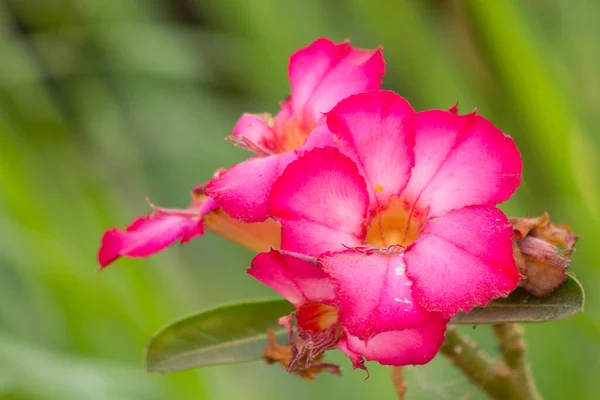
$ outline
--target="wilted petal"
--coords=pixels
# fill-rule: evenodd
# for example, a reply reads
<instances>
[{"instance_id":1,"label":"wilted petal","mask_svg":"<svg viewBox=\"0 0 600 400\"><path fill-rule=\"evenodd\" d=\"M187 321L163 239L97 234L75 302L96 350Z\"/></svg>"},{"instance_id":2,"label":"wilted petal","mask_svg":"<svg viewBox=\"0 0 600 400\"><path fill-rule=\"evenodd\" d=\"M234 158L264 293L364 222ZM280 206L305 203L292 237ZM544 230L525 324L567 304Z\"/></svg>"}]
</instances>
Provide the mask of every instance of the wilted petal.
<instances>
[{"instance_id":1,"label":"wilted petal","mask_svg":"<svg viewBox=\"0 0 600 400\"><path fill-rule=\"evenodd\" d=\"M341 100L352 94L378 89L381 83L381 79L385 72L385 63L380 49L372 50L365 50L352 47L349 42L337 44L326 38L321 38L293 54L290 59L289 72L291 84L291 107L296 117L315 123L322 119L322 113L329 111Z\"/></svg>"},{"instance_id":2,"label":"wilted petal","mask_svg":"<svg viewBox=\"0 0 600 400\"><path fill-rule=\"evenodd\" d=\"M312 381L316 376L322 372L328 372L337 375L341 375L340 367L336 365L328 363L324 363L320 361L324 353L322 353L315 357L309 365L297 362L292 366L296 367L290 370L289 366L294 356L293 344L283 345L278 344L275 339L275 334L273 330L267 330L268 340L264 354L264 358L267 364L280 363L282 367L305 380Z\"/></svg>"},{"instance_id":3,"label":"wilted petal","mask_svg":"<svg viewBox=\"0 0 600 400\"><path fill-rule=\"evenodd\" d=\"M323 247L330 243L330 250L338 248L349 239L362 237L364 231L363 222L368 208L368 196L364 181L353 162L334 148L317 148L307 152L295 161L290 163L273 187L269 201L270 207L270 215L282 222L282 249L301 252L297 246L298 242L303 242L303 248L311 248L313 240L318 240Z\"/></svg>"},{"instance_id":4,"label":"wilted petal","mask_svg":"<svg viewBox=\"0 0 600 400\"><path fill-rule=\"evenodd\" d=\"M546 297L552 295L567 279L566 273L575 244L578 238L570 229L569 225L553 224L547 212L538 217L510 218L510 222L513 226L513 254L520 272L525 278L518 285L537 297Z\"/></svg>"},{"instance_id":5,"label":"wilted petal","mask_svg":"<svg viewBox=\"0 0 600 400\"><path fill-rule=\"evenodd\" d=\"M182 244L194 237L203 234L203 227L200 220L183 216L154 214L137 219L123 231L116 228L106 231L101 240L101 247L98 253L98 260L102 269L120 257L145 257L161 251L176 241L180 239Z\"/></svg>"},{"instance_id":6,"label":"wilted petal","mask_svg":"<svg viewBox=\"0 0 600 400\"><path fill-rule=\"evenodd\" d=\"M570 262L570 256L566 253L555 246L537 237L529 236L515 243L514 249L519 252L514 254L520 270L525 277L518 285L537 297L546 297L551 295L568 280L567 269ZM522 262L521 266L518 262Z\"/></svg>"},{"instance_id":7,"label":"wilted petal","mask_svg":"<svg viewBox=\"0 0 600 400\"><path fill-rule=\"evenodd\" d=\"M437 353L444 339L444 333L446 328L447 320L438 316L430 321L428 324L419 328L384 332L377 335L366 342L349 334L346 339L348 349L353 352L363 355L367 360L376 361L384 365L393 365L397 366L408 365L418 365L425 364L432 360Z\"/></svg>"},{"instance_id":8,"label":"wilted petal","mask_svg":"<svg viewBox=\"0 0 600 400\"><path fill-rule=\"evenodd\" d=\"M418 203L421 208L428 209L431 217L440 216L451 210L470 205L495 205L508 199L520 184L522 164L520 154L513 140L497 128L490 122L474 113L466 115L456 115L448 111L432 110L417 113L414 119L415 141L415 162L410 181L402 195Z\"/></svg>"},{"instance_id":9,"label":"wilted petal","mask_svg":"<svg viewBox=\"0 0 600 400\"><path fill-rule=\"evenodd\" d=\"M221 209L231 216L245 222L258 222L263 221L267 218L268 210L268 199L274 182L280 175L285 168L296 156L293 151L264 157L254 157L235 165L215 179L211 180L206 189L206 194L215 199Z\"/></svg>"},{"instance_id":10,"label":"wilted petal","mask_svg":"<svg viewBox=\"0 0 600 400\"><path fill-rule=\"evenodd\" d=\"M412 283L405 273L404 255L400 253L383 255L379 253L365 254L351 249L341 253L330 254L319 258L319 262L334 282L340 322L348 331L352 335L364 340L368 339L379 333L386 331L412 328L424 325L431 319L432 315L420 306L413 297L412 290Z\"/></svg>"},{"instance_id":11,"label":"wilted petal","mask_svg":"<svg viewBox=\"0 0 600 400\"><path fill-rule=\"evenodd\" d=\"M429 222L421 236L405 253L408 276L412 278L415 298L428 310L440 312L446 316L454 315L459 311L468 311L476 306L483 306L495 298L507 296L516 286L520 278L512 252L512 227L505 215L495 207L483 206L471 206L450 212L446 215Z\"/></svg>"},{"instance_id":12,"label":"wilted petal","mask_svg":"<svg viewBox=\"0 0 600 400\"><path fill-rule=\"evenodd\" d=\"M258 254L253 260L249 269L248 273L280 294L293 304L297 306L309 302L329 303L333 301L334 297L333 287L327 275L320 268L313 264L290 256L284 255L274 249L269 252Z\"/></svg>"},{"instance_id":13,"label":"wilted petal","mask_svg":"<svg viewBox=\"0 0 600 400\"><path fill-rule=\"evenodd\" d=\"M414 135L409 123L410 118L415 114L408 102L396 93L389 91L375 91L351 96L343 100L335 106L333 110L327 114L327 124L330 131L338 137L338 144L343 152L354 159L367 183L373 205L373 200L377 199L380 204L385 204L390 197L399 194L409 181L411 168L414 164L413 148L414 144ZM349 147L351 151L344 150Z\"/></svg>"}]
</instances>

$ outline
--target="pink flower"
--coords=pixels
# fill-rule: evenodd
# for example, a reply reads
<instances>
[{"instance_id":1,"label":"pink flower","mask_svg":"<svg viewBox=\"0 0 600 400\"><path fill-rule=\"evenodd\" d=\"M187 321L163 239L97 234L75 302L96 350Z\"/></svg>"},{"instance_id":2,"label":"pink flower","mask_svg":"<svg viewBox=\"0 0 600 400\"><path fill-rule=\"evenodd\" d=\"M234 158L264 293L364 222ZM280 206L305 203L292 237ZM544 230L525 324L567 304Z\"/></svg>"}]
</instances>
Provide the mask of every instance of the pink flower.
<instances>
[{"instance_id":1,"label":"pink flower","mask_svg":"<svg viewBox=\"0 0 600 400\"><path fill-rule=\"evenodd\" d=\"M336 44L323 38L291 55L289 70L292 92L292 96L281 105L281 111L273 118L267 114L244 114L237 123L232 133L232 141L255 152L259 155L234 166L228 171L220 170L208 187L201 185L193 192L191 205L185 210L158 209L152 214L138 219L123 231L114 228L104 233L98 259L102 269L121 256L132 257L145 257L160 251L178 240L184 243L193 237L204 234L204 228L258 252L267 250L271 247L279 247L280 239L279 224L266 218L268 193L272 184L288 163L297 157L293 150L302 145L305 139L315 127L324 122L323 113L328 111L340 100L351 94L379 88L384 71L384 62L380 50L363 50L354 48L347 42Z\"/></svg>"},{"instance_id":2,"label":"pink flower","mask_svg":"<svg viewBox=\"0 0 600 400\"><path fill-rule=\"evenodd\" d=\"M297 307L294 314L280 319L280 323L290 329L290 342L292 342L294 356L288 367L289 371L295 369L295 364L301 361L308 367L313 359L326 350L340 346L340 341L343 331L337 320L337 310L335 306L335 297L333 285L328 276L318 267L308 262L284 255L275 250L265 253L261 253L254 259L248 273L275 290ZM297 321L298 331L298 337L292 341L292 320L295 316Z\"/></svg>"},{"instance_id":3,"label":"pink flower","mask_svg":"<svg viewBox=\"0 0 600 400\"><path fill-rule=\"evenodd\" d=\"M204 234L203 224L200 219L189 215L165 214L158 212L137 219L123 231L115 228L106 231L101 240L101 245L98 255L98 260L101 270L122 256L131 257L146 257L162 250L178 240L183 244L198 235ZM182 214L193 211L181 210Z\"/></svg>"},{"instance_id":4,"label":"pink flower","mask_svg":"<svg viewBox=\"0 0 600 400\"><path fill-rule=\"evenodd\" d=\"M113 228L106 231L101 240L101 246L98 253L98 260L101 270L121 257L146 257L159 252L179 240L182 245L196 236L203 235L205 228L254 251L258 252L268 250L270 246L279 247L280 243L280 226L275 220L268 220L258 223L243 223L230 217L219 209L214 200L204 194L204 184L193 189L191 205L186 209L168 209L153 206L154 212L136 220L124 230Z\"/></svg>"},{"instance_id":5,"label":"pink flower","mask_svg":"<svg viewBox=\"0 0 600 400\"><path fill-rule=\"evenodd\" d=\"M336 147L313 148L290 164L273 186L269 200L269 213L282 224L282 249L314 257L332 286L336 299L321 302L336 309L337 323L343 331L338 347L344 347L350 355L357 354L384 364L401 365L427 362L435 355L442 341L446 322L453 315L507 295L515 288L520 277L512 253L512 228L507 218L495 205L508 199L520 184L521 158L514 142L488 121L474 113L465 115L436 110L415 113L404 99L392 92L378 91L352 96L340 102L327 116L328 132L320 132L315 142ZM290 296L292 286L281 281L301 282L296 277L283 276L274 265L266 267L264 253L255 259L251 273L300 307ZM321 303L320 297L311 298L307 293L305 303Z\"/></svg>"},{"instance_id":6,"label":"pink flower","mask_svg":"<svg viewBox=\"0 0 600 400\"><path fill-rule=\"evenodd\" d=\"M365 50L353 48L348 42L336 44L328 39L322 38L293 54L290 59L289 74L291 85L291 95L281 106L281 110L274 118L267 114L244 114L237 123L233 131L231 141L256 153L256 156L234 166L216 179L211 180L207 188L207 194L215 199L221 208L229 215L245 222L263 221L267 218L268 198L273 183L289 163L298 157L295 150L301 148L314 130L320 126L324 131L324 113L328 112L341 100L352 94L378 89L386 69L381 50Z\"/></svg>"},{"instance_id":7,"label":"pink flower","mask_svg":"<svg viewBox=\"0 0 600 400\"><path fill-rule=\"evenodd\" d=\"M370 276L362 272L355 285L365 284L365 297L358 302L345 303L339 283L323 270L320 260L287 255L273 249L268 253L262 253L255 257L248 273L280 293L297 308L292 315L280 319L280 323L290 329L290 339L295 355L288 367L290 371L296 368L307 368L314 359L324 351L337 348L349 356L355 368L365 368L363 359L376 360L383 364L392 365L425 364L436 354L443 340L447 320L438 313L428 311L416 304L411 292L408 278L397 281L385 289L387 295L394 295L393 301L385 296L370 299L366 290L374 286L384 288L387 280L378 273ZM381 331L364 339L351 335L350 323L366 325L375 331L383 327ZM401 255L387 257L374 253L370 266L378 267L378 263L396 263ZM381 301L374 314L366 315L367 310L373 308L373 303ZM355 253L338 259L339 263L353 260ZM292 321L296 318L297 336L292 338ZM349 271L355 277L360 271ZM301 362L305 365L295 365Z\"/></svg>"}]
</instances>

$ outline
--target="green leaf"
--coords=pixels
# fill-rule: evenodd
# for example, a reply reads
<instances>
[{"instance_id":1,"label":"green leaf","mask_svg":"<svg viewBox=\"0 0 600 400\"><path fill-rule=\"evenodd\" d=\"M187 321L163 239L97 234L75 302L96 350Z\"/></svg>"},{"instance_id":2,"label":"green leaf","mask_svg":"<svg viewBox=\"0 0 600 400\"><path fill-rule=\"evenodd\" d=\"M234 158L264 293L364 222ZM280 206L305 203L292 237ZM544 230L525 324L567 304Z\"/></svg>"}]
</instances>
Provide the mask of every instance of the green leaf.
<instances>
[{"instance_id":1,"label":"green leaf","mask_svg":"<svg viewBox=\"0 0 600 400\"><path fill-rule=\"evenodd\" d=\"M171 324L159 331L151 340L147 348L146 359L147 371L157 373L174 372L202 366L251 361L261 359L267 341L266 329L274 329L279 342L285 342L288 332L277 323L278 318L293 312L293 306L284 299L263 299L226 305L204 311ZM565 318L583 310L584 292L579 282L570 275L565 284L553 295L547 298L537 298L520 289L513 292L508 298L495 300L483 308L476 308L468 313L460 313L450 321L454 324L491 324L511 322L544 322Z\"/></svg>"},{"instance_id":2,"label":"green leaf","mask_svg":"<svg viewBox=\"0 0 600 400\"><path fill-rule=\"evenodd\" d=\"M545 298L539 298L529 294L519 287L507 298L495 300L483 308L478 307L467 313L460 313L451 319L452 324L492 324L514 322L546 322L565 318L582 311L584 306L584 292L580 283L573 276L568 276L567 281L552 296Z\"/></svg>"},{"instance_id":3,"label":"green leaf","mask_svg":"<svg viewBox=\"0 0 600 400\"><path fill-rule=\"evenodd\" d=\"M277 323L278 318L290 314L294 308L288 301L279 299L275 300L260 300L237 303L206 310L166 326L153 337L147 346L146 357L146 367L149 372L158 373L174 372L202 366L250 361L260 359L264 351L267 341L266 330L271 329L275 330L276 338L286 342L288 331Z\"/></svg>"}]
</instances>

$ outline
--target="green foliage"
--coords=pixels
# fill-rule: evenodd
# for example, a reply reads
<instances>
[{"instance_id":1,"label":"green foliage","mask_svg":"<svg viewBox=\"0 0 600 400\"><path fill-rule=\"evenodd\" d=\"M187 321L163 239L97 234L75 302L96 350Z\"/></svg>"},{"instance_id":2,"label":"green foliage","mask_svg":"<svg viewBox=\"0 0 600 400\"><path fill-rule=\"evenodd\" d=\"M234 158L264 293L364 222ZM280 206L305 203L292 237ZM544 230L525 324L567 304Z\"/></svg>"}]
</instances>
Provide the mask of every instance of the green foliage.
<instances>
[{"instance_id":1,"label":"green foliage","mask_svg":"<svg viewBox=\"0 0 600 400\"><path fill-rule=\"evenodd\" d=\"M599 390L600 360L600 247L594 244L600 234L600 158L598 75L600 60L598 49L600 2L548 0L463 1L357 0L348 1L214 0L132 0L30 1L8 0L0 3L0 338L13 350L0 359L0 396L13 400L148 399L211 399L394 398L387 371L372 366L370 380L347 369L343 378L321 376L310 386L274 367L238 365L141 378L141 354L149 336L167 321L217 303L273 294L243 272L253 255L211 235L150 259L121 261L97 275L94 257L102 230L115 225L120 227L148 210L144 199L149 196L156 205L179 207L187 205L189 188L208 179L216 167L226 167L248 155L223 141L241 112L273 112L289 90L285 70L289 53L323 34L367 48L382 44L388 64L385 86L404 95L417 108L447 108L458 100L462 111L477 110L515 138L524 158L524 183L514 198L502 208L510 215L538 215L547 210L556 223L569 223L581 239L574 256L572 271L587 289L586 312L563 321L527 325L528 355L545 399L595 399ZM407 373L410 396L419 399L455 399L471 394L470 385L441 360ZM480 327L471 332L493 352L487 329ZM334 352L326 358L346 362Z\"/></svg>"},{"instance_id":2,"label":"green foliage","mask_svg":"<svg viewBox=\"0 0 600 400\"><path fill-rule=\"evenodd\" d=\"M258 300L228 305L201 312L171 324L164 328L155 335L147 346L146 363L148 372L174 372L202 366L259 360L264 351L267 341L266 330L273 329L279 338L287 338L288 333L286 329L277 324L278 318L290 314L293 310L293 306L285 300Z\"/></svg>"},{"instance_id":3,"label":"green foliage","mask_svg":"<svg viewBox=\"0 0 600 400\"><path fill-rule=\"evenodd\" d=\"M146 355L146 364L148 372L175 372L203 366L252 361L261 359L267 342L267 329L274 329L281 344L287 343L287 330L276 324L277 319L293 311L293 306L284 299L256 300L227 305L204 311L168 325L157 333L148 344ZM579 282L570 276L563 286L553 295L547 298L535 298L519 288L507 298L493 301L484 308L477 308L468 313L462 313L453 318L450 323L455 324L492 324L508 322L546 322L565 318L583 310L584 300L584 292Z\"/></svg>"},{"instance_id":4,"label":"green foliage","mask_svg":"<svg viewBox=\"0 0 600 400\"><path fill-rule=\"evenodd\" d=\"M518 288L508 297L495 300L483 308L476 308L467 313L460 313L451 319L451 323L472 325L477 324L492 324L514 322L540 323L563 319L583 311L585 298L582 285L570 275L567 280L551 297L539 298L529 294L525 290Z\"/></svg>"}]
</instances>

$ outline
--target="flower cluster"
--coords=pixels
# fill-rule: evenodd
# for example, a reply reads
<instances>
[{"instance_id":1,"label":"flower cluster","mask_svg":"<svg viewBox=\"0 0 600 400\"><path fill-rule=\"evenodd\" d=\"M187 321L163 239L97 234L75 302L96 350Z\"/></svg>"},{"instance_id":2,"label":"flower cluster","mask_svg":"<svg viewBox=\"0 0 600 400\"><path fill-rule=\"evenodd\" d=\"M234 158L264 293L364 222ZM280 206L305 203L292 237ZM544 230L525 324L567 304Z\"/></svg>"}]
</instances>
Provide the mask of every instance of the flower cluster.
<instances>
[{"instance_id":1,"label":"flower cluster","mask_svg":"<svg viewBox=\"0 0 600 400\"><path fill-rule=\"evenodd\" d=\"M293 356L287 369L308 368L325 350L337 348L349 356L355 367L364 368L364 359L390 365L425 364L438 352L449 319L459 311L468 311L512 292L521 278L512 254L512 226L496 205L508 199L520 184L522 165L520 155L512 139L475 112L459 116L457 109L416 111L399 94L379 89L385 68L381 50L358 50L346 42L336 44L327 39L320 39L291 55L289 69L291 94L275 117L265 114L243 114L228 140L255 153L252 157L228 169L218 171L210 181L193 189L191 205L186 209L153 208L153 213L135 221L124 231L113 228L104 234L98 257L102 269L120 256L143 257L158 252L179 239L183 243L210 230L258 252L247 272L276 291L296 306L293 314L279 319L289 330Z\"/></svg>"}]
</instances>

